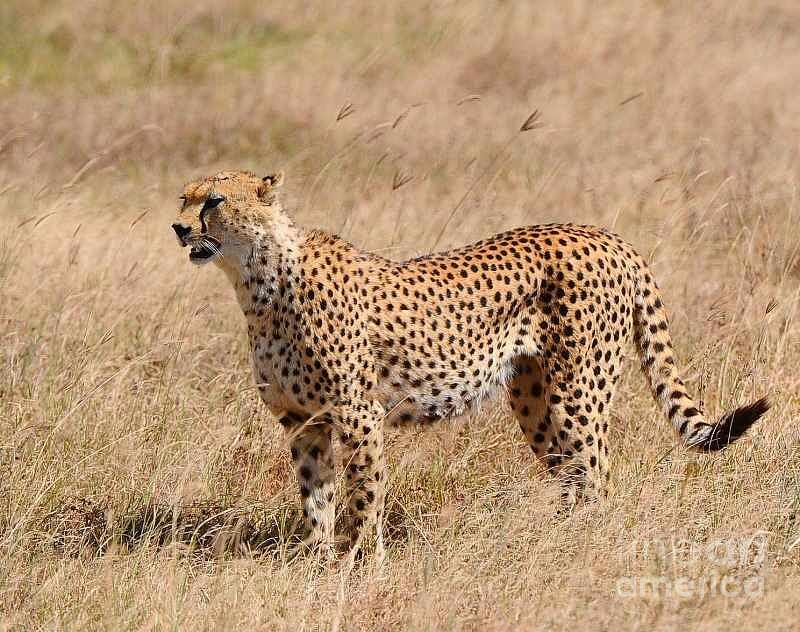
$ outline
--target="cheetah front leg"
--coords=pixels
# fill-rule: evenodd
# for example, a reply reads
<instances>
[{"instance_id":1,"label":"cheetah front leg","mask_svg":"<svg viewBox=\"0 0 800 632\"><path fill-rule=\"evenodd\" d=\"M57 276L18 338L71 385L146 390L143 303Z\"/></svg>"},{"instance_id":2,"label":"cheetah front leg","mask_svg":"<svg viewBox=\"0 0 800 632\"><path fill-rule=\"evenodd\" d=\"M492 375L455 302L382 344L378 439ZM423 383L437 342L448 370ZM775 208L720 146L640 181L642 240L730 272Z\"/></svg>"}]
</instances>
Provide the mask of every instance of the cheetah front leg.
<instances>
[{"instance_id":1,"label":"cheetah front leg","mask_svg":"<svg viewBox=\"0 0 800 632\"><path fill-rule=\"evenodd\" d=\"M375 529L375 563L379 566L384 559L383 521L385 498L386 470L383 451L383 435L384 413L382 406L377 402L354 402L343 407L341 423L342 462L346 475L347 501L349 516L348 534L350 543L350 551L348 557L348 567L352 567L364 547L372 529Z\"/></svg>"},{"instance_id":2,"label":"cheetah front leg","mask_svg":"<svg viewBox=\"0 0 800 632\"><path fill-rule=\"evenodd\" d=\"M317 551L329 558L333 557L334 533L334 491L335 475L333 459L332 430L330 419L324 416L316 419L300 421L287 416L281 419L287 434L300 492L305 528L303 540L294 552Z\"/></svg>"}]
</instances>

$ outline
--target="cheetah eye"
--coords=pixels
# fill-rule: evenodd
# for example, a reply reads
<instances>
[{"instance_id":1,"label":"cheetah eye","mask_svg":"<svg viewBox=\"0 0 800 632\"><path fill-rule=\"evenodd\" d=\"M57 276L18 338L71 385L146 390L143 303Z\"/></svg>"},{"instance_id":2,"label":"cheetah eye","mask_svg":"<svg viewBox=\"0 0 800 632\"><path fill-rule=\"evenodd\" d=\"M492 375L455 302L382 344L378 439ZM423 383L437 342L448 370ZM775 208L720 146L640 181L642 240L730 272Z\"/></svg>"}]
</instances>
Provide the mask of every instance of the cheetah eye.
<instances>
[{"instance_id":1,"label":"cheetah eye","mask_svg":"<svg viewBox=\"0 0 800 632\"><path fill-rule=\"evenodd\" d=\"M201 211L207 211L216 208L219 204L223 202L225 198L221 196L211 194L205 201Z\"/></svg>"}]
</instances>

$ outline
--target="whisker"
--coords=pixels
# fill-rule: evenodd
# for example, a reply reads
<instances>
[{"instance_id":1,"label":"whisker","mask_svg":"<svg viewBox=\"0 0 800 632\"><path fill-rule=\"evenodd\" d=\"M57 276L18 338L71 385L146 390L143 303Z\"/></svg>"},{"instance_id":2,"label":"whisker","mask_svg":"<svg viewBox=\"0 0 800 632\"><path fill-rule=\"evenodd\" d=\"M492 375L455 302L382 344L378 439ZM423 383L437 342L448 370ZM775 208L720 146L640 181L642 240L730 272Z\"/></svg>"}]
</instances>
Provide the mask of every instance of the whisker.
<instances>
[{"instance_id":1,"label":"whisker","mask_svg":"<svg viewBox=\"0 0 800 632\"><path fill-rule=\"evenodd\" d=\"M213 256L223 257L222 253L218 246L211 240L206 237L200 237L197 243L199 247L206 249L212 252Z\"/></svg>"},{"instance_id":2,"label":"whisker","mask_svg":"<svg viewBox=\"0 0 800 632\"><path fill-rule=\"evenodd\" d=\"M216 244L212 241L204 238L203 241L203 245L208 249L215 255L221 257L223 256L222 252Z\"/></svg>"}]
</instances>

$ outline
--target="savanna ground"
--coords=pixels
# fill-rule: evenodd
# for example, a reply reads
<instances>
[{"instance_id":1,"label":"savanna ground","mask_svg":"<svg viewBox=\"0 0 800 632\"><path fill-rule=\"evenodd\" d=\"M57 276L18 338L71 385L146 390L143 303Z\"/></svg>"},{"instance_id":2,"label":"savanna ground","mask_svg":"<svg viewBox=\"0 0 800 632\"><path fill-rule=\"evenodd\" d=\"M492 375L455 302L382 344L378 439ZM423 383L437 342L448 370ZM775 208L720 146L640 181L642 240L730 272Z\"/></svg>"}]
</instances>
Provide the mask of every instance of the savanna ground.
<instances>
[{"instance_id":1,"label":"savanna ground","mask_svg":"<svg viewBox=\"0 0 800 632\"><path fill-rule=\"evenodd\" d=\"M6 0L0 12L0 628L19 629L590 629L789 629L800 619L800 313L799 181L800 169L800 7L794 0L670 2L424 2L382 3L153 2ZM335 231L362 246L399 258L457 245L515 225L555 221L584 221L614 228L650 257L665 295L687 382L711 415L767 392L775 406L753 433L727 452L708 458L680 450L634 365L619 386L612 426L612 492L608 501L563 518L554 514L556 491L502 407L389 441L388 556L382 575L363 565L350 577L306 559L285 564L285 548L298 519L297 497L282 433L252 389L244 325L228 283L216 269L192 267L169 229L182 182L223 168L286 169L286 195L298 222ZM665 582L654 591L636 589L643 577ZM761 589L735 592L754 577ZM517 130L537 108L532 130ZM717 579L729 588L699 589Z\"/></svg>"}]
</instances>

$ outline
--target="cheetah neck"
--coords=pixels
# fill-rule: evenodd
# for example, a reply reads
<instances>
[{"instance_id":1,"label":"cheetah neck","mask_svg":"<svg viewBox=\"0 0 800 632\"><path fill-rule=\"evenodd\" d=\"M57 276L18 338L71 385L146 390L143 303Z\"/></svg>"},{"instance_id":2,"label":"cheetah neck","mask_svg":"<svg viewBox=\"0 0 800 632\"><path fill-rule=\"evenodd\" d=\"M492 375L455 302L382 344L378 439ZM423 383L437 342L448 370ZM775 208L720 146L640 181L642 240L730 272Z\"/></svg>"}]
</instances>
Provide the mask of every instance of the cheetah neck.
<instances>
[{"instance_id":1,"label":"cheetah neck","mask_svg":"<svg viewBox=\"0 0 800 632\"><path fill-rule=\"evenodd\" d=\"M240 260L228 263L223 267L236 292L241 307L246 317L260 318L273 311L280 302L289 296L296 277L300 252L304 238L304 231L298 227L284 213L277 213L264 222L263 226L255 227L253 231L254 236L251 247Z\"/></svg>"}]
</instances>

